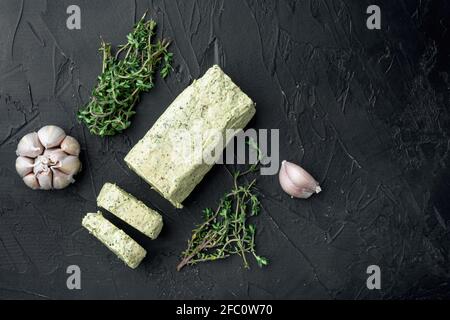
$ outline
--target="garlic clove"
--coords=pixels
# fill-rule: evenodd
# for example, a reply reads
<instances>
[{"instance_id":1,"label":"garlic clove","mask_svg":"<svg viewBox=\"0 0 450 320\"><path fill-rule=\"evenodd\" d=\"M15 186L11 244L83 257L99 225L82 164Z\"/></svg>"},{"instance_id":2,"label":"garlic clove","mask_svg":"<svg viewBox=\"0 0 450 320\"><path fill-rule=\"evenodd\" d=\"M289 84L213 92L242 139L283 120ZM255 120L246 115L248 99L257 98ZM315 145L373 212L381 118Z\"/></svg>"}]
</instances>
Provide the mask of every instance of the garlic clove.
<instances>
[{"instance_id":1,"label":"garlic clove","mask_svg":"<svg viewBox=\"0 0 450 320\"><path fill-rule=\"evenodd\" d=\"M293 163L287 161L283 161L280 168L279 177L279 181L282 189L292 197L305 199L309 198L312 194L317 193L321 191L319 184L309 173L299 166Z\"/></svg>"},{"instance_id":2,"label":"garlic clove","mask_svg":"<svg viewBox=\"0 0 450 320\"><path fill-rule=\"evenodd\" d=\"M81 162L78 157L70 155L67 155L67 156L60 160L58 164L55 167L59 170L64 173L72 176L78 173L81 169Z\"/></svg>"},{"instance_id":3,"label":"garlic clove","mask_svg":"<svg viewBox=\"0 0 450 320\"><path fill-rule=\"evenodd\" d=\"M74 138L70 136L66 136L64 140L62 142L60 146L61 149L68 154L76 156L79 156L80 152L80 145L78 141Z\"/></svg>"},{"instance_id":4,"label":"garlic clove","mask_svg":"<svg viewBox=\"0 0 450 320\"><path fill-rule=\"evenodd\" d=\"M52 167L53 177L53 188L56 189L63 189L75 181L72 176L64 173L57 169L53 168Z\"/></svg>"},{"instance_id":5,"label":"garlic clove","mask_svg":"<svg viewBox=\"0 0 450 320\"><path fill-rule=\"evenodd\" d=\"M303 186L307 190L312 192L316 192L316 189L319 184L308 172L301 167L293 163L288 162L283 160L282 166L284 163L286 173L294 185L299 186Z\"/></svg>"},{"instance_id":6,"label":"garlic clove","mask_svg":"<svg viewBox=\"0 0 450 320\"><path fill-rule=\"evenodd\" d=\"M21 156L33 158L38 157L36 156L41 155L44 150L44 147L39 140L38 134L35 132L33 132L26 135L19 141L18 146L16 152L17 156Z\"/></svg>"},{"instance_id":7,"label":"garlic clove","mask_svg":"<svg viewBox=\"0 0 450 320\"><path fill-rule=\"evenodd\" d=\"M38 181L36 177L32 172L24 177L23 178L24 183L30 188L34 190L40 189L40 186Z\"/></svg>"},{"instance_id":8,"label":"garlic clove","mask_svg":"<svg viewBox=\"0 0 450 320\"><path fill-rule=\"evenodd\" d=\"M24 177L30 173L33 172L34 163L34 159L33 159L26 157L19 156L16 160L15 166L16 168L17 173L23 178Z\"/></svg>"},{"instance_id":9,"label":"garlic clove","mask_svg":"<svg viewBox=\"0 0 450 320\"><path fill-rule=\"evenodd\" d=\"M66 136L64 130L57 126L52 125L48 125L43 127L37 133L40 141L45 148L52 148L60 145L60 144Z\"/></svg>"},{"instance_id":10,"label":"garlic clove","mask_svg":"<svg viewBox=\"0 0 450 320\"><path fill-rule=\"evenodd\" d=\"M45 190L49 190L52 189L52 181L53 177L52 170L46 168L46 170L41 171L36 174L35 175L39 183L41 189Z\"/></svg>"}]
</instances>

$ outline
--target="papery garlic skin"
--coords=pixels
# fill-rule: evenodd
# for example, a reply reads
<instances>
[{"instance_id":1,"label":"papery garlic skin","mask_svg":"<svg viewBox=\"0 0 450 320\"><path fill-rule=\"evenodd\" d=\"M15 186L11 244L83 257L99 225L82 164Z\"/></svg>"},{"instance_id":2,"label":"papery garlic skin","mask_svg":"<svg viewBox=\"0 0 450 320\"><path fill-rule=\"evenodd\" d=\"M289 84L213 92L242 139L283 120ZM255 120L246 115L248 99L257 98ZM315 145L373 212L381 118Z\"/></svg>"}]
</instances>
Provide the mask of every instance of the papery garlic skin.
<instances>
[{"instance_id":1,"label":"papery garlic skin","mask_svg":"<svg viewBox=\"0 0 450 320\"><path fill-rule=\"evenodd\" d=\"M52 168L53 176L53 188L56 189L63 189L65 188L72 183L75 182L72 175L68 175L64 173L57 169Z\"/></svg>"},{"instance_id":2,"label":"papery garlic skin","mask_svg":"<svg viewBox=\"0 0 450 320\"><path fill-rule=\"evenodd\" d=\"M62 172L71 176L75 175L77 173L81 170L81 162L78 157L74 156L68 155L59 162L55 167L59 169Z\"/></svg>"},{"instance_id":3,"label":"papery garlic skin","mask_svg":"<svg viewBox=\"0 0 450 320\"><path fill-rule=\"evenodd\" d=\"M53 186L53 176L52 172L49 168L45 168L47 169L42 170L37 173L35 173L35 175L42 190L51 190Z\"/></svg>"},{"instance_id":4,"label":"papery garlic skin","mask_svg":"<svg viewBox=\"0 0 450 320\"><path fill-rule=\"evenodd\" d=\"M58 162L69 156L68 154L67 154L62 150L58 148L54 148L50 149L46 149L44 153L43 152L43 156L47 158L50 163L52 163L52 165L54 165Z\"/></svg>"},{"instance_id":5,"label":"papery garlic skin","mask_svg":"<svg viewBox=\"0 0 450 320\"><path fill-rule=\"evenodd\" d=\"M29 187L34 190L36 190L40 189L40 186L38 181L34 173L30 173L24 177L23 178L24 183Z\"/></svg>"},{"instance_id":6,"label":"papery garlic skin","mask_svg":"<svg viewBox=\"0 0 450 320\"><path fill-rule=\"evenodd\" d=\"M81 169L81 162L78 157L68 154L61 149L57 148L47 149L41 157L46 157L47 161L52 167L52 168L56 168L64 173L72 176L78 173Z\"/></svg>"},{"instance_id":7,"label":"papery garlic skin","mask_svg":"<svg viewBox=\"0 0 450 320\"><path fill-rule=\"evenodd\" d=\"M33 189L49 190L54 189L62 189L74 182L73 176L79 173L81 169L81 162L78 157L80 150L80 146L76 139L65 134L64 130L56 126L49 125L42 128L37 132L33 132L26 135L20 140L16 153L19 157L16 160L16 170L27 186Z\"/></svg>"},{"instance_id":8,"label":"papery garlic skin","mask_svg":"<svg viewBox=\"0 0 450 320\"><path fill-rule=\"evenodd\" d=\"M15 165L17 173L23 178L24 177L30 173L33 172L34 164L34 160L31 158L20 156L16 159L16 161Z\"/></svg>"},{"instance_id":9,"label":"papery garlic skin","mask_svg":"<svg viewBox=\"0 0 450 320\"><path fill-rule=\"evenodd\" d=\"M19 141L18 146L16 151L16 155L19 156L34 158L41 154L44 150L44 147L40 141L37 132L33 132L26 135Z\"/></svg>"},{"instance_id":10,"label":"papery garlic skin","mask_svg":"<svg viewBox=\"0 0 450 320\"><path fill-rule=\"evenodd\" d=\"M293 163L287 161L283 161L280 168L279 177L279 181L282 189L292 197L305 199L309 198L312 194L322 192L318 182L305 170L301 167Z\"/></svg>"},{"instance_id":11,"label":"papery garlic skin","mask_svg":"<svg viewBox=\"0 0 450 320\"><path fill-rule=\"evenodd\" d=\"M57 126L52 125L49 125L42 127L37 133L40 141L45 148L52 148L58 146L59 146L66 136L64 130Z\"/></svg>"},{"instance_id":12,"label":"papery garlic skin","mask_svg":"<svg viewBox=\"0 0 450 320\"><path fill-rule=\"evenodd\" d=\"M64 140L61 143L60 148L65 152L68 154L73 155L78 157L80 153L81 148L79 142L74 138L70 136L66 136Z\"/></svg>"}]
</instances>

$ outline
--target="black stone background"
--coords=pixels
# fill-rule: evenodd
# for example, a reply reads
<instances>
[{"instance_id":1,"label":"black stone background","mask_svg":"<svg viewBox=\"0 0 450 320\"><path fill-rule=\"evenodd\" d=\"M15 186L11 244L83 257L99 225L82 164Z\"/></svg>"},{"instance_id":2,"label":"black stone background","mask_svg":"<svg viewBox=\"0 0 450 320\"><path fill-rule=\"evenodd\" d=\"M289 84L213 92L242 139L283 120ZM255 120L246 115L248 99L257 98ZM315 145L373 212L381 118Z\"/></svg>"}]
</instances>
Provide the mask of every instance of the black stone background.
<instances>
[{"instance_id":1,"label":"black stone background","mask_svg":"<svg viewBox=\"0 0 450 320\"><path fill-rule=\"evenodd\" d=\"M449 298L449 293L449 122L449 80L448 75L450 2L437 0L407 1L280 0L276 1L248 0L86 1L0 0L0 298L72 299L87 298L149 298L166 299L323 298L328 299ZM200 77L213 63L218 63L257 104L257 113L249 127L281 129L280 157L301 164L319 180L324 191L308 200L293 200L281 191L276 176L261 176L258 181L264 209L257 220L259 253L270 258L270 266L261 270L253 262L251 270L244 270L239 257L186 268L178 273L175 268L192 228L201 221L201 209L214 205L232 183L223 165L216 165L187 200L183 210L176 210L126 167L123 157L152 125L174 98L194 79ZM164 81L159 79L154 90L143 96L129 131L111 138L93 137L75 118L76 110L86 102L100 72L99 36L115 45L123 43L134 22L147 8L159 24L159 31L173 41L175 71ZM163 214L166 225L159 239L151 241L108 215L148 250L148 256L137 270L129 269L81 227L83 214L96 210L95 197L105 181L115 182ZM23 135L47 124L57 124L81 141L84 170L74 185L62 191L38 192L28 189L17 176L14 167L16 144ZM372 32L366 28L366 7L371 4L380 5L382 15L382 30ZM66 287L66 267L73 263L82 269L82 290L69 291ZM366 267L372 264L380 265L382 275L382 290L369 291L366 287ZM82 29L71 31L66 28L66 8L71 4L80 5L82 13Z\"/></svg>"}]
</instances>

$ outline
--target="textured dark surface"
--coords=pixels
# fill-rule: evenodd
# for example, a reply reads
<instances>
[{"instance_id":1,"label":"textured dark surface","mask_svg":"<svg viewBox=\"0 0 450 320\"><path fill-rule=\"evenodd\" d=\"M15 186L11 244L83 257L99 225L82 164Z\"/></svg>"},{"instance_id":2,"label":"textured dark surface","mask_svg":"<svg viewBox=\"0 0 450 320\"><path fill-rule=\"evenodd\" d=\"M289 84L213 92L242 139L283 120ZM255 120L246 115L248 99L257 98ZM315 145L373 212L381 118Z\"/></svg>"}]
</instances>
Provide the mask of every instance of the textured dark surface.
<instances>
[{"instance_id":1,"label":"textured dark surface","mask_svg":"<svg viewBox=\"0 0 450 320\"><path fill-rule=\"evenodd\" d=\"M255 0L86 1L0 0L0 298L240 298L446 298L450 297L449 268L450 185L449 158L449 80L448 76L450 4L446 1L376 1L382 12L382 31L370 31L366 27L368 1L310 0L259 1ZM192 228L201 221L201 209L214 204L231 185L229 175L223 166L216 165L185 203L184 210L175 210L126 167L122 157L139 140L173 99L194 79L202 75L214 63L218 63L257 104L257 115L250 125L255 128L281 128L281 158L300 163L319 180L324 191L307 201L293 200L280 191L276 176L259 177L264 209L257 221L259 253L271 259L270 267L244 270L240 258L188 267L178 273L175 268ZM175 70L166 81L158 80L155 90L143 96L130 129L118 136L104 139L92 136L76 121L75 114L79 106L85 103L100 71L99 36L115 45L122 43L134 22L147 8L160 25L159 31L174 41L171 48L175 55ZM96 210L95 197L105 181L113 181L163 213L166 226L157 241L151 241L113 219L148 250L149 254L137 271L129 269L80 227L81 219L86 212ZM73 186L59 192L38 192L27 189L14 170L16 144L23 135L46 124L58 124L81 142L84 171ZM366 290L366 267L372 264L380 265L382 274L382 291ZM78 3L82 12L82 30L69 31L66 27L66 7ZM66 289L66 267L73 263L82 269L82 291Z\"/></svg>"}]
</instances>

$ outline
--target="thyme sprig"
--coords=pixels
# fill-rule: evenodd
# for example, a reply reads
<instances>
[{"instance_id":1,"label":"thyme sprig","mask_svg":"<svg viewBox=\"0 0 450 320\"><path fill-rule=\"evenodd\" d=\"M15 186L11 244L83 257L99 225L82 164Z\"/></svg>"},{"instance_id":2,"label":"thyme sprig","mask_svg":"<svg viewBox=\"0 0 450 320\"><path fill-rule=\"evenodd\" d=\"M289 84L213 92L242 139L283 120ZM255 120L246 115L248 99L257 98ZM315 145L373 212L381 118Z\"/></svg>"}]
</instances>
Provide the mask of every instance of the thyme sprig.
<instances>
[{"instance_id":1,"label":"thyme sprig","mask_svg":"<svg viewBox=\"0 0 450 320\"><path fill-rule=\"evenodd\" d=\"M134 27L133 31L127 35L127 43L120 46L115 55L112 54L111 45L102 40L100 50L102 54L102 72L98 79L97 86L93 89L91 101L79 110L77 115L78 119L85 123L92 134L101 136L114 135L124 130L130 126L130 118L135 114L134 107L138 100L140 93L152 89L154 85L155 72L160 68L160 75L164 78L169 74L173 55L167 49L170 44L166 39L154 41L155 30L157 25L154 20L145 21L146 13Z\"/></svg>"},{"instance_id":2,"label":"thyme sprig","mask_svg":"<svg viewBox=\"0 0 450 320\"><path fill-rule=\"evenodd\" d=\"M261 208L261 204L255 192L256 178L249 183L241 183L242 178L247 175L258 171L258 165L253 164L248 170L242 172L238 171L233 174L233 187L231 191L224 195L215 211L210 208L206 208L203 212L205 221L193 231L186 250L182 254L182 259L176 268L179 272L185 265L192 265L202 262L223 259L236 254L242 257L245 268L249 268L249 263L247 257L248 254L252 255L260 267L268 265L268 259L257 254L255 242L256 228L254 224L248 223L248 218L259 215Z\"/></svg>"}]
</instances>

